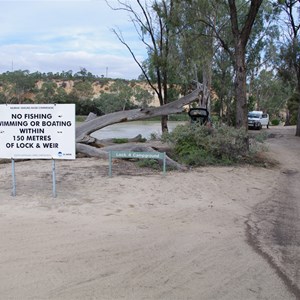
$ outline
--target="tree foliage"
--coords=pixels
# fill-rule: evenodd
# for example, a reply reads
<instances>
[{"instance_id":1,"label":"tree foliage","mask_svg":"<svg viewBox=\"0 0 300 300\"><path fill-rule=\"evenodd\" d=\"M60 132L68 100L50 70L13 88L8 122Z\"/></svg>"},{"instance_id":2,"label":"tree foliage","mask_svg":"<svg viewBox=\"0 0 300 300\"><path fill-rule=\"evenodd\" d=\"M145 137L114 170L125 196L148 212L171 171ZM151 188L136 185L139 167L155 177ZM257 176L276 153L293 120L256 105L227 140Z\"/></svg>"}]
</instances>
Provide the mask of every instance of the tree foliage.
<instances>
[{"instance_id":1,"label":"tree foliage","mask_svg":"<svg viewBox=\"0 0 300 300\"><path fill-rule=\"evenodd\" d=\"M158 0L144 1L137 0L134 6L132 1L118 1L115 8L127 11L137 35L148 54L146 59L139 61L120 30L114 29L115 34L128 50L141 69L140 79L148 82L152 89L151 91L142 89L137 85L125 83L120 80L112 86L109 92L105 90L99 97L95 98L92 91L92 85L97 81L100 86L107 82L109 78L100 78L90 73L86 68L82 67L76 73L71 70L54 73L50 72L46 73L23 71L7 72L0 75L0 103L23 103L31 101L42 103L77 103L77 113L87 113L91 111L101 114L138 107L147 107L155 95L162 105L171 102L192 89L191 81L202 82L206 88L203 93L204 104L200 101L200 105L210 106L208 99L212 99L211 111L229 125L245 126L247 110L252 108L264 110L276 118L287 105L289 99L293 99L293 95L299 92L300 81L299 10L299 1L292 0L274 1L252 0L248 1L236 0L195 0L191 1L167 0ZM69 79L75 82L72 93L67 93L64 85ZM167 129L167 116L162 116L162 128ZM40 88L35 87L39 81L43 81ZM293 104L293 117L299 121L300 117L294 117L295 113Z\"/></svg>"},{"instance_id":2,"label":"tree foliage","mask_svg":"<svg viewBox=\"0 0 300 300\"><path fill-rule=\"evenodd\" d=\"M28 98L26 98L26 94L30 92L33 92L33 90L35 86L35 80L33 76L30 76L30 74L28 70L23 70L25 71L18 70L20 71L8 72L2 74L1 79L3 82L3 95L5 96L7 104L8 103L23 103L24 101L28 101Z\"/></svg>"},{"instance_id":3,"label":"tree foliage","mask_svg":"<svg viewBox=\"0 0 300 300\"><path fill-rule=\"evenodd\" d=\"M283 40L280 49L280 56L281 60L279 60L279 74L284 80L290 84L294 85L294 95L291 95L291 99L295 99L295 95L300 95L300 38L299 34L300 26L300 5L299 1L291 0L287 0L283 1L278 1L277 8L284 14L283 21L283 26L281 26L282 32L282 36ZM297 120L296 135L300 137L300 103L299 103L297 116L296 119ZM290 101L290 104L295 102L294 101ZM291 120L287 119L287 123ZM290 113L287 114L289 117Z\"/></svg>"},{"instance_id":4,"label":"tree foliage","mask_svg":"<svg viewBox=\"0 0 300 300\"><path fill-rule=\"evenodd\" d=\"M289 112L289 121L291 125L296 125L297 123L298 115L298 111L300 103L300 94L296 92L288 99L287 105Z\"/></svg>"},{"instance_id":5,"label":"tree foliage","mask_svg":"<svg viewBox=\"0 0 300 300\"><path fill-rule=\"evenodd\" d=\"M178 83L177 78L178 63L177 58L176 36L177 20L177 7L178 1L172 0L163 0L159 1L155 0L143 5L141 1L137 1L138 9L136 9L128 2L118 1L119 7L111 7L115 10L125 10L130 14L132 23L141 41L147 49L148 57L145 61L140 62L131 48L122 35L121 31L113 30L120 42L125 45L140 68L143 76L158 97L160 105L164 105L178 97L174 97L176 89L171 87ZM162 116L161 121L162 131L168 131L167 120L167 116Z\"/></svg>"}]
</instances>

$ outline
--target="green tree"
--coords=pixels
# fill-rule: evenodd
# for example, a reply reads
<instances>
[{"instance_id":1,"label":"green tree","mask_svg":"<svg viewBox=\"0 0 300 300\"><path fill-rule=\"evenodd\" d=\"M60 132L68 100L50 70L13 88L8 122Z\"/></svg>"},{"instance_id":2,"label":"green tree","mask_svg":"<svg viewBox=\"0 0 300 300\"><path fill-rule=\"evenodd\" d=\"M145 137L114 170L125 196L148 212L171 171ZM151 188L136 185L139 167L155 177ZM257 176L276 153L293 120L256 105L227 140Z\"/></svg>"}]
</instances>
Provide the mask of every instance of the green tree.
<instances>
[{"instance_id":1,"label":"green tree","mask_svg":"<svg viewBox=\"0 0 300 300\"><path fill-rule=\"evenodd\" d=\"M248 108L247 104L246 67L246 47L250 37L251 31L260 7L262 3L262 0L252 0L247 3L233 0L227 0L227 6L229 10L230 22L231 29L233 40L233 44L229 44L229 41L223 40L221 36L218 36L223 47L229 54L234 64L235 80L234 87L236 102L236 124L237 128L243 127L247 128L247 114Z\"/></svg>"},{"instance_id":2,"label":"green tree","mask_svg":"<svg viewBox=\"0 0 300 300\"><path fill-rule=\"evenodd\" d=\"M134 96L135 100L138 104L140 106L144 108L144 107L148 107L151 102L152 102L154 98L153 94L143 88L139 87L141 86L136 86L134 89Z\"/></svg>"},{"instance_id":3,"label":"green tree","mask_svg":"<svg viewBox=\"0 0 300 300\"><path fill-rule=\"evenodd\" d=\"M64 88L60 87L58 88L57 88L56 92L53 96L52 99L52 103L62 103L60 104L69 103L75 103L77 99L77 97L74 98L74 96L70 94L68 95L65 90Z\"/></svg>"},{"instance_id":4,"label":"green tree","mask_svg":"<svg viewBox=\"0 0 300 300\"><path fill-rule=\"evenodd\" d=\"M78 80L74 82L74 85L71 93L72 95L73 96L81 100L85 100L89 99L93 97L93 88L91 82L83 80Z\"/></svg>"},{"instance_id":5,"label":"green tree","mask_svg":"<svg viewBox=\"0 0 300 300\"><path fill-rule=\"evenodd\" d=\"M232 65L230 58L223 48L219 48L215 53L214 59L213 70L213 79L212 83L213 89L216 94L215 99L216 104L213 111L218 114L222 121L226 122L229 125L233 125L235 120L234 96L233 93L234 87L233 78L234 73Z\"/></svg>"},{"instance_id":6,"label":"green tree","mask_svg":"<svg viewBox=\"0 0 300 300\"><path fill-rule=\"evenodd\" d=\"M117 94L111 93L103 93L99 98L95 99L96 103L96 106L98 110L105 114L108 114L114 112L119 111L123 109L123 104L121 100L120 102L120 99Z\"/></svg>"},{"instance_id":7,"label":"green tree","mask_svg":"<svg viewBox=\"0 0 300 300\"><path fill-rule=\"evenodd\" d=\"M129 50L134 60L140 68L144 77L147 81L157 96L161 106L173 100L169 94L169 85L174 83L176 71L178 65L176 57L176 14L177 5L178 1L174 0L170 0L152 1L146 5L141 4L141 1L137 0L138 9L134 9L129 2L118 1L120 7L116 8L111 7L106 0L107 4L114 10L126 10L131 16L131 20L141 41L145 46L148 52L148 57L146 61L140 62L133 51L120 32L113 29L120 42ZM162 132L168 131L167 121L169 116L162 116L161 119Z\"/></svg>"},{"instance_id":8,"label":"green tree","mask_svg":"<svg viewBox=\"0 0 300 300\"><path fill-rule=\"evenodd\" d=\"M262 53L270 43L269 38L276 33L276 29L272 24L272 10L269 2L265 2L261 10L259 11L262 1L226 1L212 0L214 1L197 0L193 1L179 1L181 6L180 14L179 39L180 53L183 60L186 71L181 74L194 74L194 80L200 78L209 91L212 80L214 87L219 87L220 95L218 108L230 116L234 112L237 127L247 127L248 93L246 81L247 76L254 76L254 70L259 70L262 66ZM208 96L204 97L207 107L209 102L209 92ZM216 79L212 78L212 74L219 76ZM231 107L233 103L236 103L236 108ZM229 116L228 121L234 119ZM235 80L233 82L230 77Z\"/></svg>"},{"instance_id":9,"label":"green tree","mask_svg":"<svg viewBox=\"0 0 300 300\"><path fill-rule=\"evenodd\" d=\"M61 79L68 80L74 79L73 78L73 71L71 70L67 71L62 71L60 75Z\"/></svg>"},{"instance_id":10,"label":"green tree","mask_svg":"<svg viewBox=\"0 0 300 300\"><path fill-rule=\"evenodd\" d=\"M291 89L289 85L285 84L277 75L277 74L272 71L262 70L258 76L253 80L252 85L252 95L254 96L257 110L261 110L266 111L271 115L278 116L280 112L284 108L286 104L287 97L286 95L290 94Z\"/></svg>"},{"instance_id":11,"label":"green tree","mask_svg":"<svg viewBox=\"0 0 300 300\"><path fill-rule=\"evenodd\" d=\"M96 108L103 113L106 114L118 111L122 111L130 109L134 107L133 101L134 92L132 88L128 84L125 80L117 80L110 86L110 92L104 93L94 100Z\"/></svg>"},{"instance_id":12,"label":"green tree","mask_svg":"<svg viewBox=\"0 0 300 300\"><path fill-rule=\"evenodd\" d=\"M290 82L295 81L295 92L300 95L300 39L299 35L300 25L300 2L296 0L279 0L278 3L278 8L283 12L285 17L283 21L284 21L285 26L281 26L282 30L282 35L284 39L284 43L281 48L281 57L283 62L280 66L280 75ZM297 117L296 136L300 136L300 102L299 105Z\"/></svg>"},{"instance_id":13,"label":"green tree","mask_svg":"<svg viewBox=\"0 0 300 300\"><path fill-rule=\"evenodd\" d=\"M2 76L2 80L6 83L4 88L4 92L6 96L7 100L7 102L12 102L23 103L26 97L26 93L31 92L32 92L35 86L35 79L32 75L31 77L28 70L24 70L24 71L19 70L17 71L11 72L7 72Z\"/></svg>"},{"instance_id":14,"label":"green tree","mask_svg":"<svg viewBox=\"0 0 300 300\"><path fill-rule=\"evenodd\" d=\"M210 111L210 96L212 76L212 67L215 50L214 43L214 37L212 27L207 25L216 20L216 11L213 1L195 0L197 1L178 1L178 8L176 9L177 17L177 32L176 37L177 37L179 70L178 74L180 77L180 83L182 86L184 95L190 88L191 82L202 83L204 92L199 98L199 106L205 107Z\"/></svg>"},{"instance_id":15,"label":"green tree","mask_svg":"<svg viewBox=\"0 0 300 300\"><path fill-rule=\"evenodd\" d=\"M41 89L36 93L36 99L38 103L51 103L53 102L53 98L56 92L57 86L56 82L52 81L49 81L43 82Z\"/></svg>"},{"instance_id":16,"label":"green tree","mask_svg":"<svg viewBox=\"0 0 300 300\"><path fill-rule=\"evenodd\" d=\"M126 81L122 80L116 80L111 86L110 88L110 92L114 94L118 99L118 101L117 101L122 108L119 110L124 110L129 108L132 107L132 99L134 91L133 90L128 84Z\"/></svg>"}]
</instances>

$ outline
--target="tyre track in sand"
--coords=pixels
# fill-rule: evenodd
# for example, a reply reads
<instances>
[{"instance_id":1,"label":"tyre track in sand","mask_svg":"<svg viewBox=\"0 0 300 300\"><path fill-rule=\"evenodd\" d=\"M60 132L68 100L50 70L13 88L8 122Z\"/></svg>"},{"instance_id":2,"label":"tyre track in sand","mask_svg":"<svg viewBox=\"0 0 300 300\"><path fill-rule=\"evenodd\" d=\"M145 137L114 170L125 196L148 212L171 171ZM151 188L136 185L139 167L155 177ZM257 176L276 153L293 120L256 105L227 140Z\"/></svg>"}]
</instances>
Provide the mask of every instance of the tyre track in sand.
<instances>
[{"instance_id":1,"label":"tyre track in sand","mask_svg":"<svg viewBox=\"0 0 300 300\"><path fill-rule=\"evenodd\" d=\"M300 300L300 199L300 138L294 136L295 132L295 128L279 128L270 130L273 138L268 140L270 151L270 155L279 162L278 175L276 181L275 187L270 197L255 207L246 222L247 228L248 243L253 247L256 252L263 256L274 269L292 293Z\"/></svg>"}]
</instances>

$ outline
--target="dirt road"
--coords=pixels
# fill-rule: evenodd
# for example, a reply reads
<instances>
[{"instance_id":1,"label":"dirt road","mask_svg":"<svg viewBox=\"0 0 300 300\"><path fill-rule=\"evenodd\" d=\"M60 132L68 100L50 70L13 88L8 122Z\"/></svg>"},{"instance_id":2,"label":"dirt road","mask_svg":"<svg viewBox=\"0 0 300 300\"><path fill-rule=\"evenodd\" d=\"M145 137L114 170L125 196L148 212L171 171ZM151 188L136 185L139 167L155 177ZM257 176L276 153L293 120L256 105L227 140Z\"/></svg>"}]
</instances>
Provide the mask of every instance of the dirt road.
<instances>
[{"instance_id":1,"label":"dirt road","mask_svg":"<svg viewBox=\"0 0 300 300\"><path fill-rule=\"evenodd\" d=\"M152 299L167 300L198 299L299 299L299 209L299 141L288 128L270 129L274 134L274 138L268 140L271 155L281 162L280 166L272 169L247 166L239 167L209 167L187 172L168 172L165 177L160 173L141 173L137 170L131 170L119 160L113 164L114 177L108 178L108 162L92 158L57 162L57 198L52 199L51 172L51 161L26 161L16 163L17 197L11 197L11 168L10 164L0 165L0 300L15 299L61 299L65 300L86 299L127 299L131 300Z\"/></svg>"},{"instance_id":2,"label":"dirt road","mask_svg":"<svg viewBox=\"0 0 300 300\"><path fill-rule=\"evenodd\" d=\"M300 300L300 138L294 136L295 132L294 128L285 127L271 130L271 137L268 141L273 157L280 162L278 176L274 178L275 185L270 197L255 207L251 215L248 223L250 240L256 248L270 263L293 292Z\"/></svg>"}]
</instances>

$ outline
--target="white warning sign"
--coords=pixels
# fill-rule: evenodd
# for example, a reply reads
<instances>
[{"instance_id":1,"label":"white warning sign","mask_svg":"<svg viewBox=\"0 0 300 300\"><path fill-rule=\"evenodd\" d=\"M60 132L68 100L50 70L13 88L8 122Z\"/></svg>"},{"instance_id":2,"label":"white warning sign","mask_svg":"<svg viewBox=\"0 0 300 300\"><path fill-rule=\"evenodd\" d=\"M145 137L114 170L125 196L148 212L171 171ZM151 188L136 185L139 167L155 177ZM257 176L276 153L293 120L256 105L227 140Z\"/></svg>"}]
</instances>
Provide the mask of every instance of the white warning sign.
<instances>
[{"instance_id":1,"label":"white warning sign","mask_svg":"<svg viewBox=\"0 0 300 300\"><path fill-rule=\"evenodd\" d=\"M0 106L0 158L17 159L75 159L76 155L75 144L75 104L5 104Z\"/></svg>"}]
</instances>

